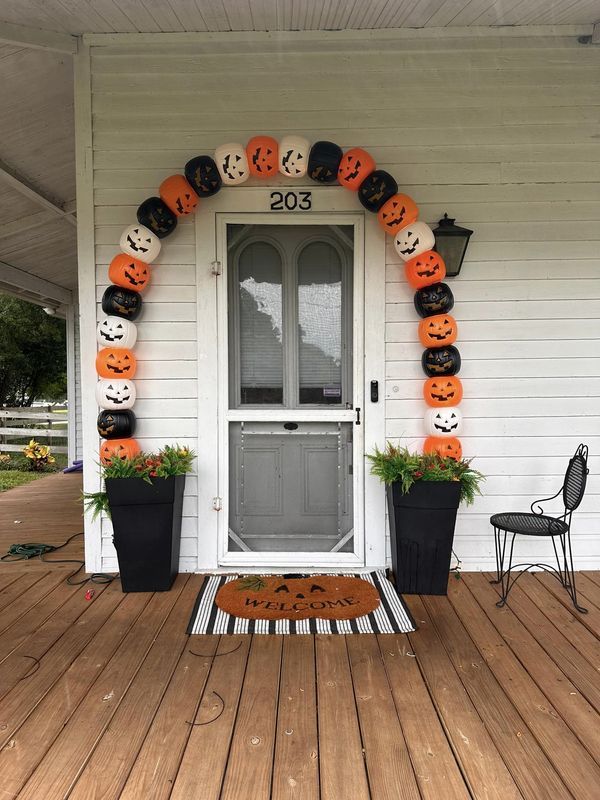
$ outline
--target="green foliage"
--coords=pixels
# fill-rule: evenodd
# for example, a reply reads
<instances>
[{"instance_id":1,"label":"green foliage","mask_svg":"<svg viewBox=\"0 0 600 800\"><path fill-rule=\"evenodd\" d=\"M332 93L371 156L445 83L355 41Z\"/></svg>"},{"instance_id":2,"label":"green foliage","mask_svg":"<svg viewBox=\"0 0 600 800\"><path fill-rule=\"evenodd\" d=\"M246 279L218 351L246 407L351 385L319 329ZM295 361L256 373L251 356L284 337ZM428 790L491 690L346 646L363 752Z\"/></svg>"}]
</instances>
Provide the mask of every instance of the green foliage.
<instances>
[{"instance_id":1,"label":"green foliage","mask_svg":"<svg viewBox=\"0 0 600 800\"><path fill-rule=\"evenodd\" d=\"M44 472L27 472L14 470L10 471L6 470L0 470L0 492L2 492L30 482L44 476Z\"/></svg>"},{"instance_id":2,"label":"green foliage","mask_svg":"<svg viewBox=\"0 0 600 800\"><path fill-rule=\"evenodd\" d=\"M10 456L0 456L0 472L28 472L37 471L43 474L56 472L60 467L56 463L39 464L36 468L32 460L22 455L14 455Z\"/></svg>"},{"instance_id":3,"label":"green foliage","mask_svg":"<svg viewBox=\"0 0 600 800\"><path fill-rule=\"evenodd\" d=\"M471 461L463 459L459 461L448 457L441 457L437 453L429 454L412 453L405 447L398 446L388 442L382 452L376 447L373 453L366 456L372 461L371 474L376 475L382 482L389 484L398 482L401 486L402 493L406 494L415 481L461 481L461 501L469 505L473 503L476 495L481 494L479 483L486 479L481 473L471 468Z\"/></svg>"},{"instance_id":4,"label":"green foliage","mask_svg":"<svg viewBox=\"0 0 600 800\"><path fill-rule=\"evenodd\" d=\"M41 307L6 295L0 295L0 404L10 407L29 406L37 399L52 401L63 400L66 396L66 327L63 319L48 316Z\"/></svg>"},{"instance_id":5,"label":"green foliage","mask_svg":"<svg viewBox=\"0 0 600 800\"><path fill-rule=\"evenodd\" d=\"M106 492L102 491L94 493L83 493L82 497L84 504L84 510L92 513L92 520L94 520L103 513L110 517L110 511L108 503L108 498Z\"/></svg>"},{"instance_id":6,"label":"green foliage","mask_svg":"<svg viewBox=\"0 0 600 800\"><path fill-rule=\"evenodd\" d=\"M265 582L259 575L251 575L238 579L236 588L240 591L262 591L266 586Z\"/></svg>"}]
</instances>

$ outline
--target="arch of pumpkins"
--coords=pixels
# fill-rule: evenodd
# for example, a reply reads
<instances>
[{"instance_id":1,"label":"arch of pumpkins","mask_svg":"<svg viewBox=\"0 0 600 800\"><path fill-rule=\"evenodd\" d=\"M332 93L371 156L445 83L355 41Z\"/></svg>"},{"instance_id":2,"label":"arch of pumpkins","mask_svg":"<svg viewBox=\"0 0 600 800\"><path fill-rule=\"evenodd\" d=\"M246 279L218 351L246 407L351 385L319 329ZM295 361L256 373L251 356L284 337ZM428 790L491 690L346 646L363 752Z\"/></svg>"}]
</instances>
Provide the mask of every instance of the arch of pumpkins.
<instances>
[{"instance_id":1,"label":"arch of pumpkins","mask_svg":"<svg viewBox=\"0 0 600 800\"><path fill-rule=\"evenodd\" d=\"M207 155L194 156L185 166L184 173L170 176L161 183L158 194L143 201L137 210L137 223L125 228L120 239L120 252L111 261L108 272L111 283L102 297L102 309L105 315L98 323L97 338L100 347L96 360L98 377L96 397L100 410L97 422L98 433L103 440L100 450L101 463L106 463L114 457L133 457L141 451L134 437L136 420L132 409L136 399L134 378L137 364L133 349L137 338L135 322L142 310L142 293L151 281L151 264L159 255L162 239L175 232L179 216L189 215L197 209L201 198L208 198L225 186L241 185L250 177L268 179L279 172L289 179L302 179L306 174L317 183L337 183L356 193L364 208L376 214L383 230L394 238L395 249L404 263L406 279L415 292L414 305L419 316L418 335L424 347L422 366L427 378L422 391L428 407L425 416L426 439L423 451L461 459L462 447L456 436L462 428L462 416L458 405L462 397L462 384L457 376L461 363L459 351L453 345L457 336L457 323L450 313L454 304L453 292L443 281L446 272L443 260L434 249L435 239L430 227L418 219L418 208L412 198L399 192L396 180L386 171L378 170L372 157L363 149L356 147L343 152L339 145L326 141L318 141L311 146L305 138L295 135L284 136L280 141L262 135L253 137L246 145L232 143L219 146L212 157Z\"/></svg>"}]
</instances>

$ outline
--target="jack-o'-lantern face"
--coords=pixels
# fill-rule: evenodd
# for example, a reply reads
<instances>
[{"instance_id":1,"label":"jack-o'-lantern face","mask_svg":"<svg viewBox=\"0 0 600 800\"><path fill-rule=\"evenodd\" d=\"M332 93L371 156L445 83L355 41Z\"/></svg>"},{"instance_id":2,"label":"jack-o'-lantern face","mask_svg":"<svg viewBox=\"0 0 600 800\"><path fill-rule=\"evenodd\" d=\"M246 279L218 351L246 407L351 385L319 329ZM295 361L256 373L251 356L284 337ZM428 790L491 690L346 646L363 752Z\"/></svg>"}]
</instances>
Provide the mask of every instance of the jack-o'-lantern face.
<instances>
[{"instance_id":1,"label":"jack-o'-lantern face","mask_svg":"<svg viewBox=\"0 0 600 800\"><path fill-rule=\"evenodd\" d=\"M202 155L194 158L187 162L184 169L185 178L197 194L201 197L210 197L218 192L222 184L222 180L215 162L210 156Z\"/></svg>"},{"instance_id":2,"label":"jack-o'-lantern face","mask_svg":"<svg viewBox=\"0 0 600 800\"><path fill-rule=\"evenodd\" d=\"M444 283L437 283L421 288L415 292L414 299L414 303L416 311L421 317L425 317L442 313L449 313L452 309L454 305L454 299L453 294L449 286Z\"/></svg>"},{"instance_id":3,"label":"jack-o'-lantern face","mask_svg":"<svg viewBox=\"0 0 600 800\"><path fill-rule=\"evenodd\" d=\"M368 152L361 148L350 148L342 157L338 170L338 180L341 185L350 190L357 191L364 180L375 170L376 166L375 162Z\"/></svg>"},{"instance_id":4,"label":"jack-o'-lantern face","mask_svg":"<svg viewBox=\"0 0 600 800\"><path fill-rule=\"evenodd\" d=\"M126 410L132 408L135 402L136 396L135 384L131 380L115 379L100 379L97 384L96 389L96 398L98 406L103 409L110 410Z\"/></svg>"},{"instance_id":5,"label":"jack-o'-lantern face","mask_svg":"<svg viewBox=\"0 0 600 800\"><path fill-rule=\"evenodd\" d=\"M303 137L294 135L283 136L279 143L279 171L287 177L296 178L302 178L307 172L309 150L310 146L308 140Z\"/></svg>"},{"instance_id":6,"label":"jack-o'-lantern face","mask_svg":"<svg viewBox=\"0 0 600 800\"><path fill-rule=\"evenodd\" d=\"M435 237L430 227L425 222L417 221L409 225L398 230L395 236L394 243L396 251L400 257L405 262L424 252L433 248L435 243ZM437 280L441 279L445 276L437 276Z\"/></svg>"},{"instance_id":7,"label":"jack-o'-lantern face","mask_svg":"<svg viewBox=\"0 0 600 800\"><path fill-rule=\"evenodd\" d=\"M278 143L274 138L266 136L255 136L247 142L246 153L251 174L255 177L263 179L268 179L277 173L279 161L278 150Z\"/></svg>"},{"instance_id":8,"label":"jack-o'-lantern face","mask_svg":"<svg viewBox=\"0 0 600 800\"><path fill-rule=\"evenodd\" d=\"M425 418L426 431L429 436L440 437L444 438L457 436L462 431L462 413L459 407L452 407L444 408L429 408L426 413Z\"/></svg>"},{"instance_id":9,"label":"jack-o'-lantern face","mask_svg":"<svg viewBox=\"0 0 600 800\"><path fill-rule=\"evenodd\" d=\"M455 319L450 315L435 315L423 319L419 322L418 331L421 343L426 347L440 347L444 345L452 344L457 339L457 325Z\"/></svg>"},{"instance_id":10,"label":"jack-o'-lantern face","mask_svg":"<svg viewBox=\"0 0 600 800\"><path fill-rule=\"evenodd\" d=\"M151 263L158 257L161 247L160 239L145 226L140 224L130 226L122 233L120 240L120 249L126 254L137 258L146 263Z\"/></svg>"},{"instance_id":11,"label":"jack-o'-lantern face","mask_svg":"<svg viewBox=\"0 0 600 800\"><path fill-rule=\"evenodd\" d=\"M438 282L444 279L446 272L445 264L441 256L436 252L432 250L426 250L426 251L412 258L405 263L405 277L410 286L415 289L420 289Z\"/></svg>"},{"instance_id":12,"label":"jack-o'-lantern face","mask_svg":"<svg viewBox=\"0 0 600 800\"><path fill-rule=\"evenodd\" d=\"M245 182L248 178L250 174L247 156L245 148L240 143L228 143L218 147L215 152L215 161L223 182L226 185L238 185Z\"/></svg>"},{"instance_id":13,"label":"jack-o'-lantern face","mask_svg":"<svg viewBox=\"0 0 600 800\"><path fill-rule=\"evenodd\" d=\"M398 188L396 180L387 172L383 170L374 170L361 182L358 192L358 196L361 203L366 210L377 213L382 206L396 193Z\"/></svg>"},{"instance_id":14,"label":"jack-o'-lantern face","mask_svg":"<svg viewBox=\"0 0 600 800\"><path fill-rule=\"evenodd\" d=\"M311 179L321 183L330 183L335 181L338 175L338 171L343 153L342 149L337 144L327 141L317 141L311 148L309 155L308 170L308 174Z\"/></svg>"},{"instance_id":15,"label":"jack-o'-lantern face","mask_svg":"<svg viewBox=\"0 0 600 800\"><path fill-rule=\"evenodd\" d=\"M177 174L169 177L160 184L159 191L160 197L172 212L177 216L183 216L194 212L198 205L199 201L198 196L183 175Z\"/></svg>"},{"instance_id":16,"label":"jack-o'-lantern face","mask_svg":"<svg viewBox=\"0 0 600 800\"><path fill-rule=\"evenodd\" d=\"M144 262L127 255L120 253L112 259L109 267L108 274L109 280L117 286L136 292L140 292L144 290L150 281L150 267Z\"/></svg>"},{"instance_id":17,"label":"jack-o'-lantern face","mask_svg":"<svg viewBox=\"0 0 600 800\"><path fill-rule=\"evenodd\" d=\"M167 236L174 231L177 225L177 217L160 197L150 197L141 203L137 210L136 215L139 223L147 228L159 238L161 239Z\"/></svg>"},{"instance_id":18,"label":"jack-o'-lantern face","mask_svg":"<svg viewBox=\"0 0 600 800\"><path fill-rule=\"evenodd\" d=\"M97 327L97 341L103 347L114 347L131 348L135 345L137 338L137 328L133 323L126 319L115 316L107 316L100 320Z\"/></svg>"},{"instance_id":19,"label":"jack-o'-lantern face","mask_svg":"<svg viewBox=\"0 0 600 800\"><path fill-rule=\"evenodd\" d=\"M137 366L137 362L134 354L130 349L118 348L104 348L98 352L96 359L96 371L100 377L111 378L133 378L135 374Z\"/></svg>"},{"instance_id":20,"label":"jack-o'-lantern face","mask_svg":"<svg viewBox=\"0 0 600 800\"><path fill-rule=\"evenodd\" d=\"M100 459L102 464L108 464L114 459L119 459L124 460L133 458L142 451L136 440L129 438L123 438L121 439L110 439L103 442L100 449Z\"/></svg>"},{"instance_id":21,"label":"jack-o'-lantern face","mask_svg":"<svg viewBox=\"0 0 600 800\"><path fill-rule=\"evenodd\" d=\"M140 315L142 308L142 299L140 294L125 288L118 286L109 286L105 291L102 298L102 310L107 314L121 317L125 319L134 320Z\"/></svg>"},{"instance_id":22,"label":"jack-o'-lantern face","mask_svg":"<svg viewBox=\"0 0 600 800\"><path fill-rule=\"evenodd\" d=\"M344 576L295 577L283 576L265 577L259 576L248 576L224 584L217 593L215 599L216 605L228 613L245 618L268 619L306 619L311 617L349 619L368 614L379 606L379 595L372 583L354 577Z\"/></svg>"},{"instance_id":23,"label":"jack-o'-lantern face","mask_svg":"<svg viewBox=\"0 0 600 800\"><path fill-rule=\"evenodd\" d=\"M97 430L100 436L105 439L126 438L133 436L135 432L136 422L134 414L131 410L117 411L101 410L97 419Z\"/></svg>"},{"instance_id":24,"label":"jack-o'-lantern face","mask_svg":"<svg viewBox=\"0 0 600 800\"><path fill-rule=\"evenodd\" d=\"M378 220L380 225L385 232L391 235L394 235L402 228L417 221L419 211L417 206L413 199L407 195L401 193L392 195L380 208L378 214Z\"/></svg>"},{"instance_id":25,"label":"jack-o'-lantern face","mask_svg":"<svg viewBox=\"0 0 600 800\"><path fill-rule=\"evenodd\" d=\"M429 378L425 383L423 389L424 398L428 405L433 407L458 405L461 402L463 394L462 383L458 377L454 376L438 377Z\"/></svg>"},{"instance_id":26,"label":"jack-o'-lantern face","mask_svg":"<svg viewBox=\"0 0 600 800\"><path fill-rule=\"evenodd\" d=\"M460 353L456 347L450 346L438 348L429 348L424 351L422 357L422 366L424 371L427 376L432 377L455 375L460 371L461 363Z\"/></svg>"},{"instance_id":27,"label":"jack-o'-lantern face","mask_svg":"<svg viewBox=\"0 0 600 800\"><path fill-rule=\"evenodd\" d=\"M425 441L423 450L425 454L436 453L443 458L452 458L458 461L462 460L462 447L459 439L454 437L442 438L430 436Z\"/></svg>"}]
</instances>

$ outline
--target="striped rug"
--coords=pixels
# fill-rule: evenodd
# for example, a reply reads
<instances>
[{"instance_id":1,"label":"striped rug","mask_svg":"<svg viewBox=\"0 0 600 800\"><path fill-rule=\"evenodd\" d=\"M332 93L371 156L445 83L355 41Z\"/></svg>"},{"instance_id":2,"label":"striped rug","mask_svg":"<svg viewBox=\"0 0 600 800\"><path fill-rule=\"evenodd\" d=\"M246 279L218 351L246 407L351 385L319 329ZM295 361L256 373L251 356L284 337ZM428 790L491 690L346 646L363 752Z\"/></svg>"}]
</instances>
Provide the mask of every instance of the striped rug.
<instances>
[{"instance_id":1,"label":"striped rug","mask_svg":"<svg viewBox=\"0 0 600 800\"><path fill-rule=\"evenodd\" d=\"M356 574L355 577L371 582L378 590L381 600L379 608L367 615L349 620L327 620L316 618L300 620L270 620L248 619L231 616L217 607L213 601L219 588L227 582L237 579L240 575L218 575L207 577L197 597L187 630L187 634L318 634L389 633L407 633L417 629L410 612L383 571L378 571L367 574Z\"/></svg>"}]
</instances>

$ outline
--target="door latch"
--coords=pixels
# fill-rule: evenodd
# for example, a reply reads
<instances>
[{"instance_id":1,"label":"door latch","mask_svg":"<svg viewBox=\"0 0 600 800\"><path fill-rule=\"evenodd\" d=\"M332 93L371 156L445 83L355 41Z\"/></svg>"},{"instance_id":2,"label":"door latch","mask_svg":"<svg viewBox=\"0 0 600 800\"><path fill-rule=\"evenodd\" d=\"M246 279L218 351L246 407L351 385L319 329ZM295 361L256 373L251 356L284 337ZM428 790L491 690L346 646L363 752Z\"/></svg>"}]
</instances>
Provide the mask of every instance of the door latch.
<instances>
[{"instance_id":1,"label":"door latch","mask_svg":"<svg viewBox=\"0 0 600 800\"><path fill-rule=\"evenodd\" d=\"M356 425L360 425L361 423L361 416L360 418L361 411L360 407L356 407L355 412L356 410L356 419L355 423Z\"/></svg>"},{"instance_id":2,"label":"door latch","mask_svg":"<svg viewBox=\"0 0 600 800\"><path fill-rule=\"evenodd\" d=\"M222 498L218 496L217 496L213 498L212 506L213 510L218 511L222 510Z\"/></svg>"}]
</instances>

